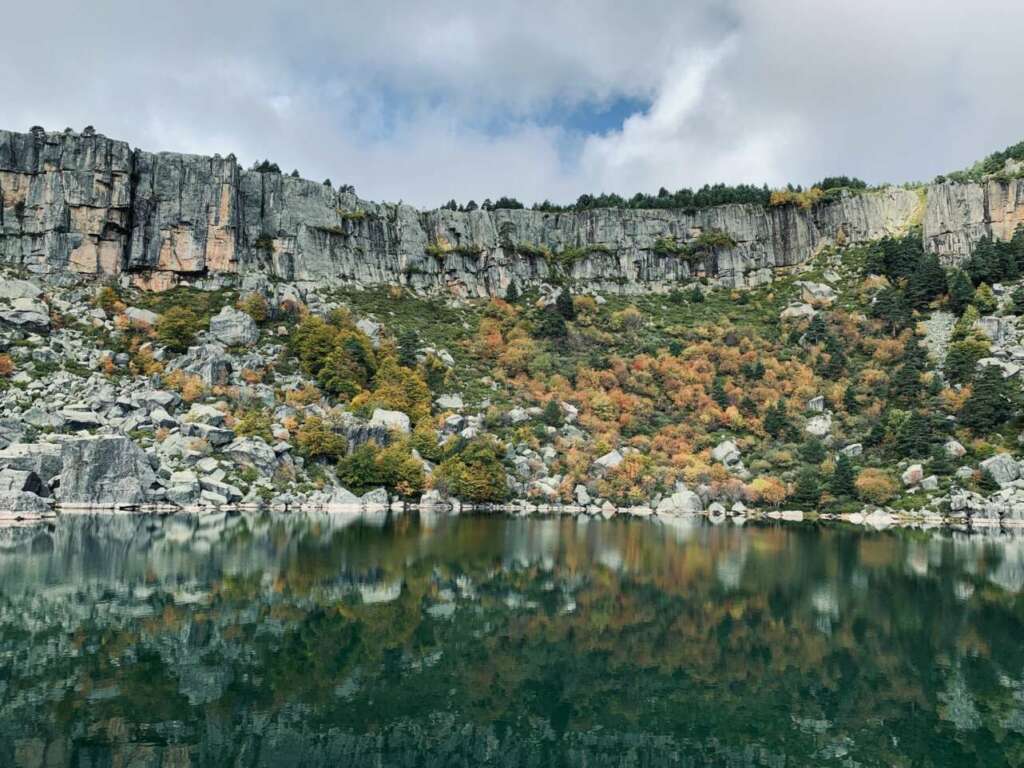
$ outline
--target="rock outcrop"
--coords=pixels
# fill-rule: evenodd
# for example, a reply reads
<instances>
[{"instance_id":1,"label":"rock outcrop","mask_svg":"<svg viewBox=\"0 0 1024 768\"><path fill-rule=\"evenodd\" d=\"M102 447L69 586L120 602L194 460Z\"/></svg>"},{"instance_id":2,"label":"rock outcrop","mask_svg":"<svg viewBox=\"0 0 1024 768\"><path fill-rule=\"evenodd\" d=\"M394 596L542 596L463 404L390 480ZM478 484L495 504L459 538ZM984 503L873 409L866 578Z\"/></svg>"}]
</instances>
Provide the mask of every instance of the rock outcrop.
<instances>
[{"instance_id":1,"label":"rock outcrop","mask_svg":"<svg viewBox=\"0 0 1024 768\"><path fill-rule=\"evenodd\" d=\"M252 274L300 284L405 285L422 292L449 292L463 296L502 295L512 281L523 287L564 275L580 286L611 292L663 291L698 274L738 288L770 281L773 270L801 264L823 245L861 242L904 231L922 221L924 242L948 262L962 259L981 236L1009 237L1024 215L1024 182L1016 180L969 184L944 183L917 190L892 187L863 194L845 194L809 208L731 204L696 211L603 209L560 213L527 210L419 211L409 206L366 202L350 191L276 173L241 169L233 158L144 152L91 131L50 133L37 128L26 134L0 131L0 258L58 280L73 274L120 278L141 287L160 290L182 282L216 286ZM690 252L682 246L711 231L725 232L733 244Z\"/></svg>"}]
</instances>

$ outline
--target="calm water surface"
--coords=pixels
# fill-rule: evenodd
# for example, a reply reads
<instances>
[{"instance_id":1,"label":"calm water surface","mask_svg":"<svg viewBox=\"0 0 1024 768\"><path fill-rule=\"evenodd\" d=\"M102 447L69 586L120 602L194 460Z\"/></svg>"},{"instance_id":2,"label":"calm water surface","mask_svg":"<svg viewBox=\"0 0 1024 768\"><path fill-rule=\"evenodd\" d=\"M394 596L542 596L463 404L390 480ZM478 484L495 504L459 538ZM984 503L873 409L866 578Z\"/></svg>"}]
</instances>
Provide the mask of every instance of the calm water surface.
<instances>
[{"instance_id":1,"label":"calm water surface","mask_svg":"<svg viewBox=\"0 0 1024 768\"><path fill-rule=\"evenodd\" d=\"M1005 536L821 528L808 525L712 526L700 519L667 525L637 520L508 519L475 517L366 519L264 513L223 517L68 517L49 526L0 530L0 765L105 767L262 766L985 766L1024 765L1024 539Z\"/></svg>"}]
</instances>

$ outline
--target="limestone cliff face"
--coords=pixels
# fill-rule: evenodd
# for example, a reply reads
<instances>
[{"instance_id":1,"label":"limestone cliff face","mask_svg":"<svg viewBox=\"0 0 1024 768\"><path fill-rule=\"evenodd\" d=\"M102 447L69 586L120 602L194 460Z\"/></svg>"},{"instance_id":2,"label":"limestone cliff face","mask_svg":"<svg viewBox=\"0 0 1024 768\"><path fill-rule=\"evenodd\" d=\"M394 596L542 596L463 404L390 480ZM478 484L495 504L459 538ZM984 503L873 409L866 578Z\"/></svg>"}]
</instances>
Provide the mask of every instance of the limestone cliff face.
<instances>
[{"instance_id":1,"label":"limestone cliff face","mask_svg":"<svg viewBox=\"0 0 1024 768\"><path fill-rule=\"evenodd\" d=\"M514 210L459 212L443 210L422 212L408 206L372 203L316 183L279 174L242 170L233 158L143 152L95 133L49 133L36 129L26 134L0 131L0 258L56 280L72 274L118 277L146 288L161 289L185 282L211 286L252 275L303 283L365 285L402 284L424 292L449 292L466 297L501 294L513 279L522 287L565 275L581 287L623 293L665 290L700 273L735 288L767 282L776 268L799 265L825 244L860 242L903 231L921 221L926 245L948 261L960 260L983 234L1007 238L1024 215L1021 182L933 186L922 192L895 188L844 197L809 208L727 205L696 211L606 209L566 213ZM727 233L735 244L686 255L677 248L712 230Z\"/></svg>"},{"instance_id":2,"label":"limestone cliff face","mask_svg":"<svg viewBox=\"0 0 1024 768\"><path fill-rule=\"evenodd\" d=\"M1024 179L999 180L992 179L982 183L955 184L950 182L929 186L928 201L923 227L926 248L939 254L946 263L957 263L970 255L974 244L983 237L1005 240L1011 238L1018 225L1024 223Z\"/></svg>"}]
</instances>

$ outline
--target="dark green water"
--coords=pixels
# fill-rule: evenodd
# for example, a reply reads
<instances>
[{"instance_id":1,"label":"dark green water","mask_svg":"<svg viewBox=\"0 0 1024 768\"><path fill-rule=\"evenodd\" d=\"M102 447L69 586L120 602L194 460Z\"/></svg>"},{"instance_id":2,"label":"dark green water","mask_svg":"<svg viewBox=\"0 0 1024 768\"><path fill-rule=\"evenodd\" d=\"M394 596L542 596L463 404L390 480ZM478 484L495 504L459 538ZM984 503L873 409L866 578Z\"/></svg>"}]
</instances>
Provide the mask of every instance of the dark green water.
<instances>
[{"instance_id":1,"label":"dark green water","mask_svg":"<svg viewBox=\"0 0 1024 768\"><path fill-rule=\"evenodd\" d=\"M64 518L51 527L0 530L0 766L581 766L1024 766L1024 539L1007 536L820 528L809 525L712 526L699 520L664 526L651 521L403 517L388 522L264 513L223 518Z\"/></svg>"}]
</instances>

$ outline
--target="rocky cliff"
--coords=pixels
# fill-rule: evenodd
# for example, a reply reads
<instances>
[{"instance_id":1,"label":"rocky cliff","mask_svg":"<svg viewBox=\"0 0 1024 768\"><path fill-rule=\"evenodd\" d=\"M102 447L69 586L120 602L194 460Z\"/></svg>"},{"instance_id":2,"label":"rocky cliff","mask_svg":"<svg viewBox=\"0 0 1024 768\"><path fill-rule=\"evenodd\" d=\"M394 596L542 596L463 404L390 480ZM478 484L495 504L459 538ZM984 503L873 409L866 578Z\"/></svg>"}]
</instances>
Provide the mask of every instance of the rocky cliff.
<instances>
[{"instance_id":1,"label":"rocky cliff","mask_svg":"<svg viewBox=\"0 0 1024 768\"><path fill-rule=\"evenodd\" d=\"M943 183L918 190L894 188L842 197L810 208L727 205L697 211L608 209L563 213L517 210L460 212L415 210L411 206L373 203L309 180L240 168L235 159L145 152L93 132L48 133L38 128L26 134L0 131L0 258L56 280L71 274L114 277L157 291L183 282L212 286L250 275L301 283L365 285L402 284L420 291L475 296L503 293L510 281L529 286L563 274L584 287L625 293L664 290L699 273L736 288L767 282L775 269L800 264L824 244L860 242L903 231L920 221L926 245L949 263L963 258L980 236L1009 237L1024 217L1024 182L1017 180L970 184ZM710 231L726 232L733 244L701 249L684 247Z\"/></svg>"}]
</instances>

